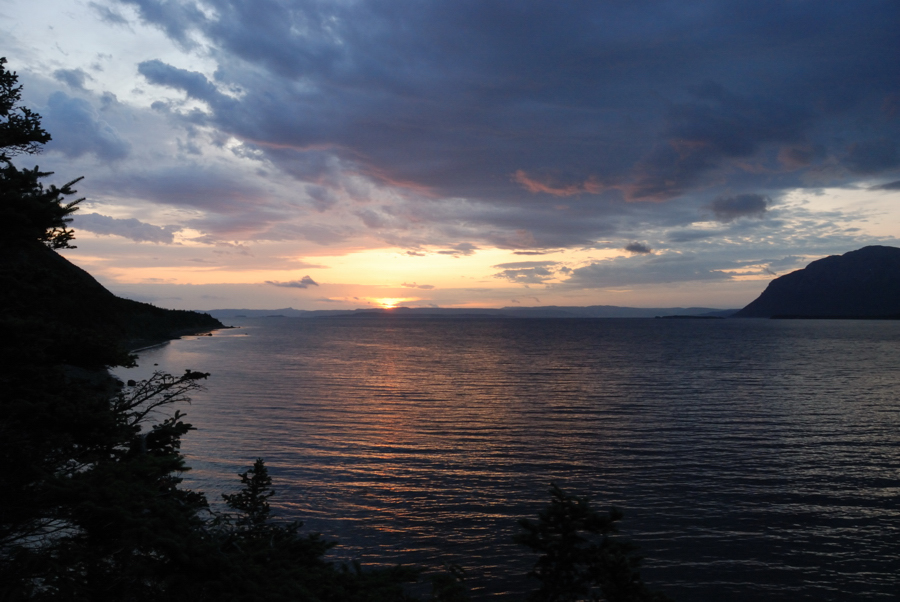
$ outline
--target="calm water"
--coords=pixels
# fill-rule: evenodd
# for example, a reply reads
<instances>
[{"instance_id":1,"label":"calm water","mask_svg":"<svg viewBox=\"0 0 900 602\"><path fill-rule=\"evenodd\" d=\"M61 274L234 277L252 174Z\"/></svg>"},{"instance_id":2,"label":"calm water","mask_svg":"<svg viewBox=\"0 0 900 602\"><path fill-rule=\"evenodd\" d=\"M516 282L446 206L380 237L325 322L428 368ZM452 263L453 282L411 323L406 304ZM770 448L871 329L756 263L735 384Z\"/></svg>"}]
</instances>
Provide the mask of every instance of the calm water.
<instances>
[{"instance_id":1,"label":"calm water","mask_svg":"<svg viewBox=\"0 0 900 602\"><path fill-rule=\"evenodd\" d=\"M640 545L645 556L644 580L678 600L897 600L900 589L900 322L720 320L569 320L357 319L239 319L239 329L179 341L142 353L139 373L155 367L178 374L187 368L212 372L207 391L194 397L188 418L200 429L187 437L184 448L194 469L189 483L212 497L238 488L236 474L262 455L276 483L278 515L303 520L308 528L340 540L340 553L371 563L461 564L477 599L516 600L530 586L524 576L532 559L510 541L519 517L533 517L546 502L548 483L626 510L621 533Z\"/></svg>"}]
</instances>

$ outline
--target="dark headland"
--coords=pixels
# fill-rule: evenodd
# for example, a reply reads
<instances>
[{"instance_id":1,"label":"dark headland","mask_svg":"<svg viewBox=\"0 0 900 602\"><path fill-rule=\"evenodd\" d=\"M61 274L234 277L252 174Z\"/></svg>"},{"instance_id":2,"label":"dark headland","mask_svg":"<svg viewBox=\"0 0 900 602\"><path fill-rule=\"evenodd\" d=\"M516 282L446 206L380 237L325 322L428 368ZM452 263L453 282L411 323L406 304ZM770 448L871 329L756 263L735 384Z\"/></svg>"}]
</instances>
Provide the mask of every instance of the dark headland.
<instances>
[{"instance_id":1,"label":"dark headland","mask_svg":"<svg viewBox=\"0 0 900 602\"><path fill-rule=\"evenodd\" d=\"M760 296L733 316L747 318L820 318L879 319L900 319L900 248L884 246L869 246L838 256L830 256L810 263L806 268L784 275L772 281Z\"/></svg>"},{"instance_id":2,"label":"dark headland","mask_svg":"<svg viewBox=\"0 0 900 602\"><path fill-rule=\"evenodd\" d=\"M0 263L0 317L6 329L5 336L13 338L54 337L54 348L61 362L79 364L94 353L103 355L113 348L125 351L150 345L188 334L196 334L224 327L222 323L207 314L188 311L163 309L149 304L117 297L90 275L41 243L36 241L3 247L3 259ZM105 358L96 357L98 365L106 363Z\"/></svg>"}]
</instances>

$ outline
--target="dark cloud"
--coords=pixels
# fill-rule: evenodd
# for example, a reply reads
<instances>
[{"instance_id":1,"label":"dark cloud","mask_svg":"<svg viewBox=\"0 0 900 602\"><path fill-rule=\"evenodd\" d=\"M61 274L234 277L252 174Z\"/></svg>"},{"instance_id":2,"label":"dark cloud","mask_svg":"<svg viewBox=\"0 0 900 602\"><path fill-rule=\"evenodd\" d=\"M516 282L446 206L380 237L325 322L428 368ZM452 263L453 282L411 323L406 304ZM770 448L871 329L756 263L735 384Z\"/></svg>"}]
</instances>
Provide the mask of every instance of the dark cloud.
<instances>
[{"instance_id":1,"label":"dark cloud","mask_svg":"<svg viewBox=\"0 0 900 602\"><path fill-rule=\"evenodd\" d=\"M649 284L720 280L730 280L732 276L722 270L722 266L713 266L693 256L672 254L668 255L656 256L650 259L641 256L596 262L584 267L574 269L569 278L562 284L567 287L586 288L605 288Z\"/></svg>"},{"instance_id":2,"label":"dark cloud","mask_svg":"<svg viewBox=\"0 0 900 602\"><path fill-rule=\"evenodd\" d=\"M138 72L146 78L151 83L184 91L189 97L209 102L220 98L220 94L215 86L203 74L173 67L158 60L144 61L138 65Z\"/></svg>"},{"instance_id":3,"label":"dark cloud","mask_svg":"<svg viewBox=\"0 0 900 602\"><path fill-rule=\"evenodd\" d=\"M884 138L862 141L851 144L844 162L849 168L855 172L863 174L875 174L884 172L900 165L900 153L898 153L898 145L896 140Z\"/></svg>"},{"instance_id":4,"label":"dark cloud","mask_svg":"<svg viewBox=\"0 0 900 602\"><path fill-rule=\"evenodd\" d=\"M121 160L129 155L130 145L114 128L100 118L97 112L89 102L80 98L71 97L63 92L55 92L49 98L47 107L41 110L43 125L47 130L52 132L53 138L47 146L47 150L60 152L71 158L91 153L101 159L109 161Z\"/></svg>"},{"instance_id":5,"label":"dark cloud","mask_svg":"<svg viewBox=\"0 0 900 602\"><path fill-rule=\"evenodd\" d=\"M900 180L890 182L880 185L872 187L871 189L876 190L900 190Z\"/></svg>"},{"instance_id":6,"label":"dark cloud","mask_svg":"<svg viewBox=\"0 0 900 602\"><path fill-rule=\"evenodd\" d=\"M529 251L514 251L513 254L516 255L531 256L538 255L542 255L558 251L559 250L531 250Z\"/></svg>"},{"instance_id":7,"label":"dark cloud","mask_svg":"<svg viewBox=\"0 0 900 602\"><path fill-rule=\"evenodd\" d=\"M716 199L711 203L710 207L717 221L722 222L729 222L742 217L754 217L759 218L763 217L767 210L770 202L768 198L762 195L756 194L743 194L730 197L721 197Z\"/></svg>"},{"instance_id":8,"label":"dark cloud","mask_svg":"<svg viewBox=\"0 0 900 602\"><path fill-rule=\"evenodd\" d=\"M697 89L691 102L670 107L664 140L644 159L637 164L634 182L626 186L629 199L665 200L685 193L707 173L720 166L726 161L751 157L757 154L765 144L780 143L792 143L802 141L811 117L809 110L764 98L741 97L728 91L718 83L706 82Z\"/></svg>"},{"instance_id":9,"label":"dark cloud","mask_svg":"<svg viewBox=\"0 0 900 602\"><path fill-rule=\"evenodd\" d=\"M190 34L192 27L204 21L204 14L194 2L180 2L176 0L122 0L122 3L136 7L144 20L158 26L172 39L184 48L192 48L197 44L191 39Z\"/></svg>"},{"instance_id":10,"label":"dark cloud","mask_svg":"<svg viewBox=\"0 0 900 602\"><path fill-rule=\"evenodd\" d=\"M61 82L74 89L80 90L84 90L85 82L91 79L90 75L81 69L59 69L53 72L54 79Z\"/></svg>"},{"instance_id":11,"label":"dark cloud","mask_svg":"<svg viewBox=\"0 0 900 602\"><path fill-rule=\"evenodd\" d=\"M301 278L303 279L283 282L275 281L266 281L266 284L268 284L279 287L294 288L306 289L310 286L320 286L308 275Z\"/></svg>"},{"instance_id":12,"label":"dark cloud","mask_svg":"<svg viewBox=\"0 0 900 602\"><path fill-rule=\"evenodd\" d=\"M377 229L386 227L391 222L383 215L370 209L363 209L356 212L355 213L363 222L368 228Z\"/></svg>"},{"instance_id":13,"label":"dark cloud","mask_svg":"<svg viewBox=\"0 0 900 602\"><path fill-rule=\"evenodd\" d=\"M317 211L322 212L326 211L334 206L338 200L334 192L326 187L315 185L307 185L305 189L308 196L310 197L312 204Z\"/></svg>"},{"instance_id":14,"label":"dark cloud","mask_svg":"<svg viewBox=\"0 0 900 602\"><path fill-rule=\"evenodd\" d=\"M128 21L117 11L111 9L110 7L99 4L96 2L89 2L88 6L100 17L102 21L115 25L127 25Z\"/></svg>"},{"instance_id":15,"label":"dark cloud","mask_svg":"<svg viewBox=\"0 0 900 602\"><path fill-rule=\"evenodd\" d=\"M82 214L77 212L73 218L73 227L78 230L82 230L103 235L118 235L139 242L170 243L174 241L174 233L182 229L180 226L157 226L134 219L119 219L95 213Z\"/></svg>"},{"instance_id":16,"label":"dark cloud","mask_svg":"<svg viewBox=\"0 0 900 602\"><path fill-rule=\"evenodd\" d=\"M794 255L790 255L777 259L765 261L771 271L785 271L789 269L804 267L808 262L808 258Z\"/></svg>"},{"instance_id":17,"label":"dark cloud","mask_svg":"<svg viewBox=\"0 0 900 602\"><path fill-rule=\"evenodd\" d=\"M670 242L681 243L691 242L699 240L715 238L724 232L720 230L682 229L684 230L676 230L669 233L668 239Z\"/></svg>"},{"instance_id":18,"label":"dark cloud","mask_svg":"<svg viewBox=\"0 0 900 602\"><path fill-rule=\"evenodd\" d=\"M637 242L633 242L625 246L625 250L631 253L638 254L650 254L653 252L651 248L643 243Z\"/></svg>"},{"instance_id":19,"label":"dark cloud","mask_svg":"<svg viewBox=\"0 0 900 602\"><path fill-rule=\"evenodd\" d=\"M496 269L515 269L528 268L545 267L557 265L557 262L553 261L524 261L522 262L511 262L503 263L491 266Z\"/></svg>"},{"instance_id":20,"label":"dark cloud","mask_svg":"<svg viewBox=\"0 0 900 602\"><path fill-rule=\"evenodd\" d=\"M132 173L117 177L116 182L120 194L128 194L171 205L193 207L223 214L239 214L244 219L249 219L245 212L255 208L263 208L263 193L245 179L221 169L211 168L198 163L183 162L180 166L162 168Z\"/></svg>"},{"instance_id":21,"label":"dark cloud","mask_svg":"<svg viewBox=\"0 0 900 602\"><path fill-rule=\"evenodd\" d=\"M669 227L687 227L710 197L724 193L735 199L765 189L772 195L807 183L810 175L828 174L834 184L852 184L864 175L895 179L898 169L900 53L884 51L900 47L900 3L872 1L848 10L842 2L785 2L778 0L660 3L575 3L389 0L349 2L305 2L210 0L201 4L188 0L121 0L184 47L202 37L220 64L213 78L154 60L139 64L148 82L178 90L208 105L208 110L182 113L168 106L170 118L206 127L242 141L246 152L259 155L307 185L311 205L323 213L335 205L332 182L351 174L417 199L464 199L474 204L458 213L420 216L448 228L478 224L484 241L507 248L533 250L584 245L628 231L626 222L636 214ZM680 196L680 204L641 213L623 201L667 201ZM373 209L359 216L372 228L392 228L394 223Z\"/></svg>"}]
</instances>

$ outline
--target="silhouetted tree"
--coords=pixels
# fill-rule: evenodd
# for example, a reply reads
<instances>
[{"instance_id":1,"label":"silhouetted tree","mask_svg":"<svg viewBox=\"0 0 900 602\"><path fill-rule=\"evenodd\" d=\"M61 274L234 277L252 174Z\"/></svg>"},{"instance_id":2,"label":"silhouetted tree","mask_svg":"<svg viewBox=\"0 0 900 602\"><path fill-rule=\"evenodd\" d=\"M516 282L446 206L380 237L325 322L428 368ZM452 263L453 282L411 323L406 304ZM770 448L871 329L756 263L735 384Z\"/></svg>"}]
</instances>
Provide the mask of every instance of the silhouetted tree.
<instances>
[{"instance_id":1,"label":"silhouetted tree","mask_svg":"<svg viewBox=\"0 0 900 602\"><path fill-rule=\"evenodd\" d=\"M0 57L0 162L9 163L11 157L20 154L32 154L39 152L40 146L51 140L51 136L41 127L40 116L20 104L21 100L21 86L17 85L18 78L16 73L8 71L4 66L7 62L6 57Z\"/></svg>"},{"instance_id":2,"label":"silhouetted tree","mask_svg":"<svg viewBox=\"0 0 900 602\"><path fill-rule=\"evenodd\" d=\"M70 215L77 210L77 206L83 199L66 202L66 197L76 193L72 186L82 178L77 178L58 188L54 185L45 188L40 180L53 173L40 171L38 167L20 170L12 164L12 157L23 154L36 154L51 137L41 126L40 115L21 105L21 87L16 73L5 69L6 59L0 57L0 222L4 232L3 241L15 244L25 241L39 241L54 249L73 248L69 243L75 236L67 226L71 221Z\"/></svg>"},{"instance_id":3,"label":"silhouetted tree","mask_svg":"<svg viewBox=\"0 0 900 602\"><path fill-rule=\"evenodd\" d=\"M616 531L616 523L624 516L620 510L612 508L606 513L599 512L591 507L587 498L567 495L557 485L550 485L551 502L539 515L537 523L523 518L519 523L525 531L515 536L516 541L541 554L529 575L540 581L540 587L528 597L531 602L573 602L585 600L615 602L662 602L668 599L663 595L649 590L642 581L639 572L641 560L635 545L612 536Z\"/></svg>"}]
</instances>

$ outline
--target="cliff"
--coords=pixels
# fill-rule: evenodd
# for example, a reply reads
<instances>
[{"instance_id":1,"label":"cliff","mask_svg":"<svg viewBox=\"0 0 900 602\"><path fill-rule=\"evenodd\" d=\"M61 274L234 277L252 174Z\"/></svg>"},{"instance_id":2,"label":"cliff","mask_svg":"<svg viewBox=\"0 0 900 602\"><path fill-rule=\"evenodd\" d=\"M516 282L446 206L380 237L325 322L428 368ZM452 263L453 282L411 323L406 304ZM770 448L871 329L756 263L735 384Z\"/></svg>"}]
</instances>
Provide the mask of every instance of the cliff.
<instances>
[{"instance_id":1,"label":"cliff","mask_svg":"<svg viewBox=\"0 0 900 602\"><path fill-rule=\"evenodd\" d=\"M732 317L860 318L900 318L900 248L881 246L869 246L838 256L831 256L812 262L806 267L773 280L759 297Z\"/></svg>"}]
</instances>

